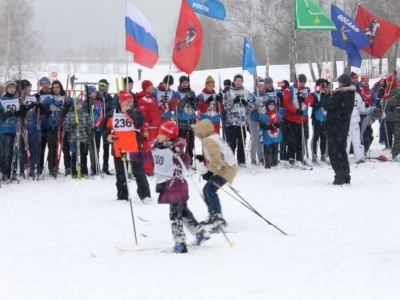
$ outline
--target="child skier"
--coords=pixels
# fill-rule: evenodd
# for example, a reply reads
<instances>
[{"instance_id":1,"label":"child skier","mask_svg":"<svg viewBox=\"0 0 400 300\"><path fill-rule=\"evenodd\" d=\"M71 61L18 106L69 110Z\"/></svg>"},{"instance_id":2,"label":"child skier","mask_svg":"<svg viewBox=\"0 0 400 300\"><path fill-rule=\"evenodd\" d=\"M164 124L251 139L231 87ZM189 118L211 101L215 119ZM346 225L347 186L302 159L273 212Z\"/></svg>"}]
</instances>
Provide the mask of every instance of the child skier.
<instances>
[{"instance_id":1,"label":"child skier","mask_svg":"<svg viewBox=\"0 0 400 300\"><path fill-rule=\"evenodd\" d=\"M179 137L179 131L178 127L172 120L161 125L158 131L159 133L157 137L153 142L151 151L137 152L129 152L126 154L129 161L141 162L154 160L155 164L156 184L156 192L160 193L158 201L159 204L170 204L170 219L173 238L176 243L172 250L175 253L187 253L186 238L183 228L183 224L196 238L194 245L199 245L206 240L210 238L210 235L204 231L202 227L197 221L188 207L187 202L189 198L188 189L188 185L183 174L184 169L181 162L188 166L190 162L190 156L182 151L185 147L185 140ZM173 156L178 156L182 159L179 160Z\"/></svg>"},{"instance_id":2,"label":"child skier","mask_svg":"<svg viewBox=\"0 0 400 300\"><path fill-rule=\"evenodd\" d=\"M77 150L80 146L80 162L82 173L84 178L88 177L87 157L88 153L88 137L92 132L92 123L89 115L86 111L82 109L83 104L81 98L76 98L76 109L78 116L78 125L76 122L75 110L68 112L63 122L64 130L69 133L68 136L68 140L70 144L70 148L72 153L72 159L71 163L72 173L72 178L77 178Z\"/></svg>"},{"instance_id":3,"label":"child skier","mask_svg":"<svg viewBox=\"0 0 400 300\"><path fill-rule=\"evenodd\" d=\"M204 119L192 127L196 133L198 138L203 141L203 148L205 156L200 155L196 155L196 158L202 163L205 159L209 161L207 166L208 172L202 175L203 179L207 181L207 182L203 189L204 199L209 211L209 217L205 224L205 230L209 229L216 230L219 226L224 227L228 226L224 218L223 220L220 202L217 193L218 189L229 182L231 185L236 175L238 168L237 162L232 150L219 134L215 133L213 124L209 119Z\"/></svg>"},{"instance_id":4,"label":"child skier","mask_svg":"<svg viewBox=\"0 0 400 300\"><path fill-rule=\"evenodd\" d=\"M264 149L265 164L265 168L269 169L272 167L276 167L278 163L278 149L282 138L282 134L280 128L280 122L282 118L281 114L276 111L276 103L274 99L270 99L266 101L266 105L267 109L265 113L260 114L260 126L262 133L262 141Z\"/></svg>"}]
</instances>

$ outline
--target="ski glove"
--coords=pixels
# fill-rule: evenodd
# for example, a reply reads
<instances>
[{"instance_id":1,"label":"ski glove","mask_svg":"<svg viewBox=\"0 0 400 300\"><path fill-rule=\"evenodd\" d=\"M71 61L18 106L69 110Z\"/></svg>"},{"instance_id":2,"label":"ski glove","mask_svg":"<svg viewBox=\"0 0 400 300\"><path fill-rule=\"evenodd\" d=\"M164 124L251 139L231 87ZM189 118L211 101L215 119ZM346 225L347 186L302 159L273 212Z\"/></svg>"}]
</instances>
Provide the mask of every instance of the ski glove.
<instances>
[{"instance_id":1,"label":"ski glove","mask_svg":"<svg viewBox=\"0 0 400 300\"><path fill-rule=\"evenodd\" d=\"M271 125L275 128L280 128L280 123L276 123L278 122L274 123Z\"/></svg>"},{"instance_id":2,"label":"ski glove","mask_svg":"<svg viewBox=\"0 0 400 300\"><path fill-rule=\"evenodd\" d=\"M365 108L369 108L371 106L367 103L365 103Z\"/></svg>"},{"instance_id":3,"label":"ski glove","mask_svg":"<svg viewBox=\"0 0 400 300\"><path fill-rule=\"evenodd\" d=\"M264 130L269 130L272 129L268 127L271 126L265 123L265 122L261 120L260 123L260 128Z\"/></svg>"},{"instance_id":4,"label":"ski glove","mask_svg":"<svg viewBox=\"0 0 400 300\"><path fill-rule=\"evenodd\" d=\"M38 92L36 95L35 93L35 97L39 102L40 98L40 94Z\"/></svg>"},{"instance_id":5,"label":"ski glove","mask_svg":"<svg viewBox=\"0 0 400 300\"><path fill-rule=\"evenodd\" d=\"M206 101L207 104L211 104L209 103L214 100L214 98L212 94L209 98L208 96L208 99Z\"/></svg>"},{"instance_id":6,"label":"ski glove","mask_svg":"<svg viewBox=\"0 0 400 300\"><path fill-rule=\"evenodd\" d=\"M381 98L379 99L383 98L384 94L384 88L381 87L378 92L378 96L377 94L378 98Z\"/></svg>"},{"instance_id":7,"label":"ski glove","mask_svg":"<svg viewBox=\"0 0 400 300\"><path fill-rule=\"evenodd\" d=\"M277 97L282 104L283 99L283 95L281 93L277 93Z\"/></svg>"},{"instance_id":8,"label":"ski glove","mask_svg":"<svg viewBox=\"0 0 400 300\"><path fill-rule=\"evenodd\" d=\"M219 95L218 93L215 97L215 100L218 102L222 102L222 96L220 92Z\"/></svg>"},{"instance_id":9,"label":"ski glove","mask_svg":"<svg viewBox=\"0 0 400 300\"><path fill-rule=\"evenodd\" d=\"M237 104L237 103L241 102L241 100L240 96L236 96L233 101L233 103Z\"/></svg>"},{"instance_id":10,"label":"ski glove","mask_svg":"<svg viewBox=\"0 0 400 300\"><path fill-rule=\"evenodd\" d=\"M297 98L299 102L304 102L305 100L304 94L299 92L297 94Z\"/></svg>"},{"instance_id":11,"label":"ski glove","mask_svg":"<svg viewBox=\"0 0 400 300\"><path fill-rule=\"evenodd\" d=\"M297 109L296 114L300 116L303 116L303 111L301 109Z\"/></svg>"},{"instance_id":12,"label":"ski glove","mask_svg":"<svg viewBox=\"0 0 400 300\"><path fill-rule=\"evenodd\" d=\"M215 174L212 172L208 171L208 172L202 175L202 178L206 181L207 181Z\"/></svg>"},{"instance_id":13,"label":"ski glove","mask_svg":"<svg viewBox=\"0 0 400 300\"><path fill-rule=\"evenodd\" d=\"M205 159L203 155L196 155L195 158L196 159L201 163L204 162Z\"/></svg>"},{"instance_id":14,"label":"ski glove","mask_svg":"<svg viewBox=\"0 0 400 300\"><path fill-rule=\"evenodd\" d=\"M241 103L243 106L247 106L248 104L246 100L242 99L241 98Z\"/></svg>"},{"instance_id":15,"label":"ski glove","mask_svg":"<svg viewBox=\"0 0 400 300\"><path fill-rule=\"evenodd\" d=\"M156 193L162 193L164 185L164 183L160 183L156 185Z\"/></svg>"},{"instance_id":16,"label":"ski glove","mask_svg":"<svg viewBox=\"0 0 400 300\"><path fill-rule=\"evenodd\" d=\"M229 91L230 89L230 87L226 87L223 89L223 93L225 93Z\"/></svg>"}]
</instances>

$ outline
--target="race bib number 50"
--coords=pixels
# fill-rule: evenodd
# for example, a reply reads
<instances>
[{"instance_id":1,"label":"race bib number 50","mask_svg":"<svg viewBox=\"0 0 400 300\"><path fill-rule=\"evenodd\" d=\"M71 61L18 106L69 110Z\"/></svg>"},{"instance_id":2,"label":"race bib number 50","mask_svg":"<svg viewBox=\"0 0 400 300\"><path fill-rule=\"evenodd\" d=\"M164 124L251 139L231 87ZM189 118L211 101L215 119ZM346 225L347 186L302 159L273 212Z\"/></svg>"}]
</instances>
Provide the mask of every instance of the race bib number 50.
<instances>
[{"instance_id":1,"label":"race bib number 50","mask_svg":"<svg viewBox=\"0 0 400 300\"><path fill-rule=\"evenodd\" d=\"M116 131L131 131L135 129L135 128L132 121L129 120L125 115L126 114L118 113L114 113L113 120L113 130Z\"/></svg>"},{"instance_id":2,"label":"race bib number 50","mask_svg":"<svg viewBox=\"0 0 400 300\"><path fill-rule=\"evenodd\" d=\"M10 100L4 101L2 102L3 106L7 112L14 111L18 111L20 107L20 104L18 99L12 99L14 100Z\"/></svg>"}]
</instances>

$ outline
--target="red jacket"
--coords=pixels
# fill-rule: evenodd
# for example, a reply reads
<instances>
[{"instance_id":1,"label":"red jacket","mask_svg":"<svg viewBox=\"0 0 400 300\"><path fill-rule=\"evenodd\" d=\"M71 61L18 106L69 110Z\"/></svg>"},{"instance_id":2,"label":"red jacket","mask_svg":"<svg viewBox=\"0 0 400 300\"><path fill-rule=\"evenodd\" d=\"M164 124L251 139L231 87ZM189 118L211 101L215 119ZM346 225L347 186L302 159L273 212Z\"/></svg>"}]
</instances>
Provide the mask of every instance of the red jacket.
<instances>
[{"instance_id":1,"label":"red jacket","mask_svg":"<svg viewBox=\"0 0 400 300\"><path fill-rule=\"evenodd\" d=\"M203 113L207 112L209 105L206 101L207 100L209 96L216 94L214 90L211 92L204 88L202 92L204 94L198 96L199 105L199 109L201 113ZM216 112L220 113L223 109L223 107L222 102L220 105L216 105L216 109L215 107Z\"/></svg>"},{"instance_id":2,"label":"red jacket","mask_svg":"<svg viewBox=\"0 0 400 300\"><path fill-rule=\"evenodd\" d=\"M287 88L284 93L283 100L283 105L285 109L284 119L288 121L300 124L300 123L305 122L308 120L308 116L301 116L296 113L298 108L292 104L291 99L291 92L289 88ZM314 102L314 97L312 93L310 91L310 93L303 103L307 105L308 106L312 106ZM298 89L298 85L295 82L294 86ZM306 91L305 87L304 89L300 91Z\"/></svg>"},{"instance_id":3,"label":"red jacket","mask_svg":"<svg viewBox=\"0 0 400 300\"><path fill-rule=\"evenodd\" d=\"M162 115L160 109L156 100L153 94L149 94L143 91L141 92L136 94L137 100L137 109L141 111L143 114L145 118L145 122L147 123L149 128L154 129L158 128L161 124L162 119Z\"/></svg>"}]
</instances>

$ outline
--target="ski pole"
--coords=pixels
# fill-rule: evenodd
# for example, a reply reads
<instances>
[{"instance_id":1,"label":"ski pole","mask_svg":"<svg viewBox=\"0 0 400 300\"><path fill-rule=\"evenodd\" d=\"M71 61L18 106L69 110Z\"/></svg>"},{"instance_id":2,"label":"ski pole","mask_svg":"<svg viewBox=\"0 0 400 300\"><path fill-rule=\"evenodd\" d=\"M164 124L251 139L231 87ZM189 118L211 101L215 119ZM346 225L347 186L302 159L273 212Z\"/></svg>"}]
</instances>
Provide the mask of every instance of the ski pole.
<instances>
[{"instance_id":1,"label":"ski pole","mask_svg":"<svg viewBox=\"0 0 400 300\"><path fill-rule=\"evenodd\" d=\"M127 161L126 156L121 155L121 159L123 163L124 169L125 177L128 193L129 201L131 210L131 214L132 218L134 232L135 240L136 245L138 246L136 230L134 218L131 196L130 190L128 182L128 173L127 169L126 164ZM125 153L126 155L126 152Z\"/></svg>"},{"instance_id":2,"label":"ski pole","mask_svg":"<svg viewBox=\"0 0 400 300\"><path fill-rule=\"evenodd\" d=\"M231 189L241 200L240 200L236 197L230 193L225 189L213 181L213 184L220 189L229 195L234 199L236 200L253 212L265 221L270 225L274 227L278 230L285 235L289 235L283 231L273 224L266 219L257 211L239 194L236 192L234 188L229 185L228 185Z\"/></svg>"},{"instance_id":3,"label":"ski pole","mask_svg":"<svg viewBox=\"0 0 400 300\"><path fill-rule=\"evenodd\" d=\"M218 221L217 224L217 225L219 229L223 234L231 249L233 247L235 243L230 241L228 237L223 229L219 223ZM179 155L175 155L175 156L181 165L183 170L186 172L188 172L188 171L184 163ZM192 177L190 177L191 180L195 187L201 198L205 201L204 195L203 195L198 187L194 181Z\"/></svg>"}]
</instances>

